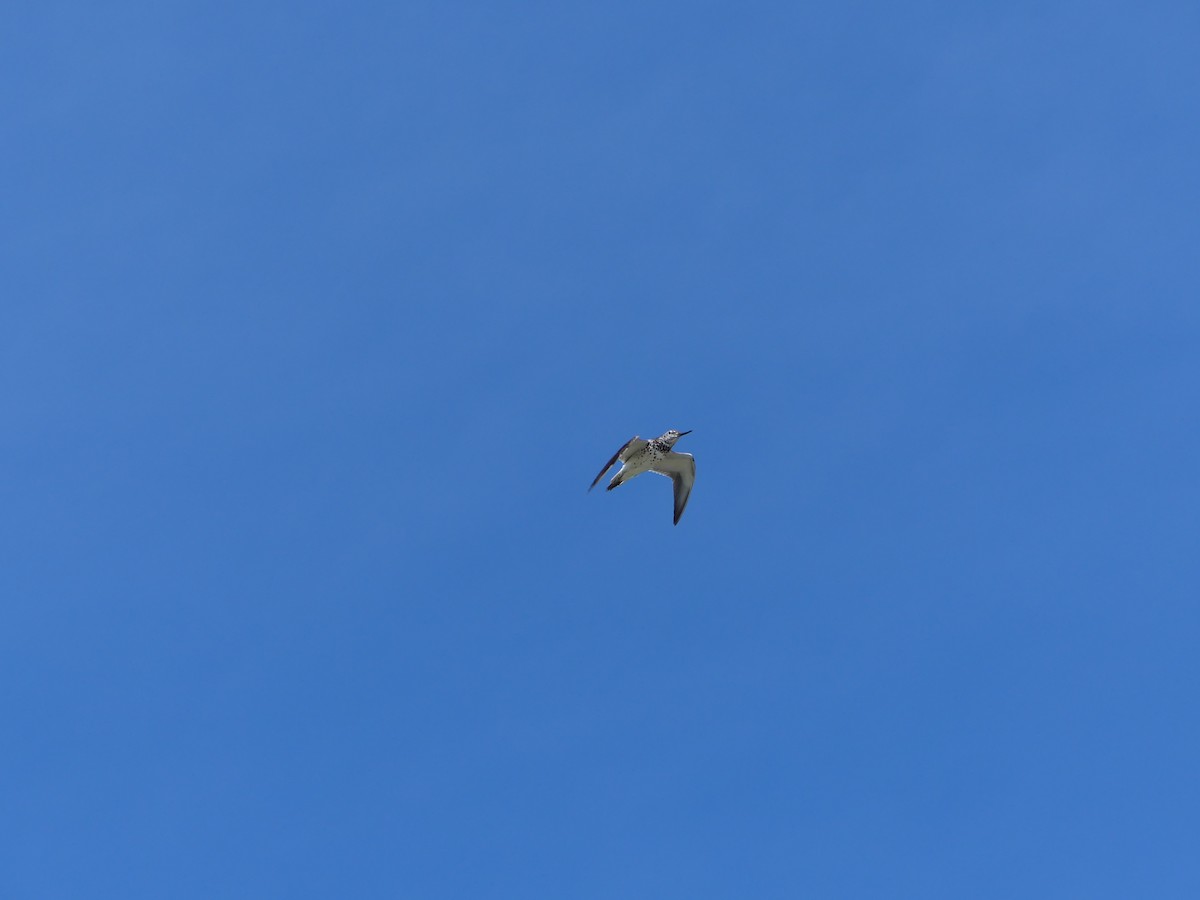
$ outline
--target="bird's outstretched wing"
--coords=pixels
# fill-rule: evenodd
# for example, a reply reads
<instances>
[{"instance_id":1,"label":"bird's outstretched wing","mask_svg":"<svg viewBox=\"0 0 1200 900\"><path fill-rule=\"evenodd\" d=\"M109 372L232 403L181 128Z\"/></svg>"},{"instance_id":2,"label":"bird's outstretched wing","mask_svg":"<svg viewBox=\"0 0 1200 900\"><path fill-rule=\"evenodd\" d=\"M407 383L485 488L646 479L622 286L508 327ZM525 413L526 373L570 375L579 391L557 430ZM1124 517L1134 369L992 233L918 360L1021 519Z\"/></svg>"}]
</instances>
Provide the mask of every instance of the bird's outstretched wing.
<instances>
[{"instance_id":1,"label":"bird's outstretched wing","mask_svg":"<svg viewBox=\"0 0 1200 900\"><path fill-rule=\"evenodd\" d=\"M589 491L593 488L605 474L619 459L623 461L627 458L627 451L635 452L645 446L647 442L642 440L636 434L620 448L604 466L589 487Z\"/></svg>"},{"instance_id":2,"label":"bird's outstretched wing","mask_svg":"<svg viewBox=\"0 0 1200 900\"><path fill-rule=\"evenodd\" d=\"M695 462L692 454L673 452L668 452L664 459L656 464L650 471L672 478L674 490L674 524L677 524L686 507L695 478Z\"/></svg>"}]
</instances>

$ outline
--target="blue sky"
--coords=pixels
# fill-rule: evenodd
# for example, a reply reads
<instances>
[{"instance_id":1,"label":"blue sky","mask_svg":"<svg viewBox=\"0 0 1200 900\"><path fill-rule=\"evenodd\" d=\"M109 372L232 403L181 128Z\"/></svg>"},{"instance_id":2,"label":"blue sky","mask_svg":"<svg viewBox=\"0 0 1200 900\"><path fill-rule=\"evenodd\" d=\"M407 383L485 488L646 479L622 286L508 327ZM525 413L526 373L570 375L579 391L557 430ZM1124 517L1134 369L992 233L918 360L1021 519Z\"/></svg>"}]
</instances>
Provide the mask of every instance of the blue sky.
<instances>
[{"instance_id":1,"label":"blue sky","mask_svg":"<svg viewBox=\"0 0 1200 900\"><path fill-rule=\"evenodd\" d=\"M11 11L0 57L3 173L0 330L1 787L4 897L694 897L1195 897L1200 890L1200 661L1200 476L1200 61L1200 12L1190 3L500 4L48 3ZM696 491L676 528L666 480L642 478L614 493L585 492L598 467L625 439L675 427L698 462Z\"/></svg>"}]
</instances>

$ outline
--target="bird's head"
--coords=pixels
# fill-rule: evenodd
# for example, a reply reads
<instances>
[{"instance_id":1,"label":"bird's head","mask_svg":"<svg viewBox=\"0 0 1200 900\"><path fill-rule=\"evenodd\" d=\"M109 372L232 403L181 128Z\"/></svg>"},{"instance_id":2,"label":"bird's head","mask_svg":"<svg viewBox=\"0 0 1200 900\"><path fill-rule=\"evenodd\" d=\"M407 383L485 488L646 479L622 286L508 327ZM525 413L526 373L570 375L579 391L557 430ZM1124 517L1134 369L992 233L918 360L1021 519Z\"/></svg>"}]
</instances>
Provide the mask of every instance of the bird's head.
<instances>
[{"instance_id":1,"label":"bird's head","mask_svg":"<svg viewBox=\"0 0 1200 900\"><path fill-rule=\"evenodd\" d=\"M691 433L691 430L681 432L677 430L672 429L663 434L661 440L665 441L669 445L673 446L676 441L683 436Z\"/></svg>"}]
</instances>

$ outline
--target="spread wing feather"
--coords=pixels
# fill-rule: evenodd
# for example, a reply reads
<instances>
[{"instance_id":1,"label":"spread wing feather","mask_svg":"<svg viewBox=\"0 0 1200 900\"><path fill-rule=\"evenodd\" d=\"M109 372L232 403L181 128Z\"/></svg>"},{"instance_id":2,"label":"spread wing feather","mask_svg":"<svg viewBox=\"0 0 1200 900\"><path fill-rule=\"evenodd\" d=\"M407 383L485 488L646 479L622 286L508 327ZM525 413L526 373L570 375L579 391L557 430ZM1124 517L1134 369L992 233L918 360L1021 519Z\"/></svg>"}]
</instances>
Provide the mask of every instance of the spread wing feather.
<instances>
[{"instance_id":1,"label":"spread wing feather","mask_svg":"<svg viewBox=\"0 0 1200 900\"><path fill-rule=\"evenodd\" d=\"M674 524L677 524L686 507L695 478L695 463L692 454L671 452L650 470L672 479L674 491Z\"/></svg>"},{"instance_id":2,"label":"spread wing feather","mask_svg":"<svg viewBox=\"0 0 1200 900\"><path fill-rule=\"evenodd\" d=\"M611 467L616 463L618 459L624 459L622 455L634 442L640 440L636 435L625 443L610 459L604 466L589 487L589 491L593 488Z\"/></svg>"}]
</instances>

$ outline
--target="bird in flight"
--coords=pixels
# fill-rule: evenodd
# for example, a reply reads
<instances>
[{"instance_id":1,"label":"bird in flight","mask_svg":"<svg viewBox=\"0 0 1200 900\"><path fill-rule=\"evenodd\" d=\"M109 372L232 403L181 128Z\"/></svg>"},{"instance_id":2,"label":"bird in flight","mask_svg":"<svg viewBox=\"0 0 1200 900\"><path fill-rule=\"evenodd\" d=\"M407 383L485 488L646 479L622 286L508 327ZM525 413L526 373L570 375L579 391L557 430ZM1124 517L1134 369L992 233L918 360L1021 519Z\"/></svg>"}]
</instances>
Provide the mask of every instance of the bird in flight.
<instances>
[{"instance_id":1,"label":"bird in flight","mask_svg":"<svg viewBox=\"0 0 1200 900\"><path fill-rule=\"evenodd\" d=\"M624 464L608 484L607 490L611 490L644 472L650 471L672 479L674 488L674 524L677 524L687 504L695 477L695 463L692 454L674 452L672 448L677 440L692 431L669 430L659 437L646 441L635 435L620 448L604 466L594 480L588 490L592 489L612 466L619 460Z\"/></svg>"}]
</instances>

